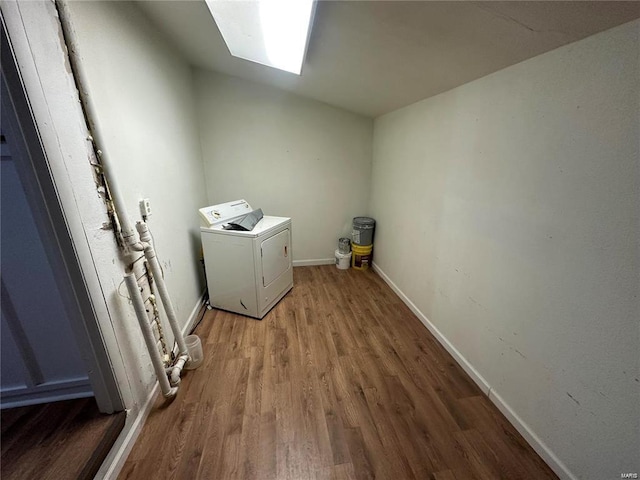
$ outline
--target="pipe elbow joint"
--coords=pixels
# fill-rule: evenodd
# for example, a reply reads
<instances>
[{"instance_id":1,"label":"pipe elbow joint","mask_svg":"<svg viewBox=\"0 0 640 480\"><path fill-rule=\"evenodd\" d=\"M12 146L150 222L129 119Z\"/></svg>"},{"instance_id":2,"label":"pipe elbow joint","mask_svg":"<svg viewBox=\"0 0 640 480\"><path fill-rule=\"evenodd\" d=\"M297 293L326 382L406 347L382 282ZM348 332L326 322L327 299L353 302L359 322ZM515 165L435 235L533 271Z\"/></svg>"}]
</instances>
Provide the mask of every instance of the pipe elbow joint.
<instances>
[{"instance_id":1,"label":"pipe elbow joint","mask_svg":"<svg viewBox=\"0 0 640 480\"><path fill-rule=\"evenodd\" d=\"M150 234L150 232L146 223L139 220L136 224L136 229L138 232L140 239L140 241L147 244L151 244L152 238Z\"/></svg>"},{"instance_id":2,"label":"pipe elbow joint","mask_svg":"<svg viewBox=\"0 0 640 480\"><path fill-rule=\"evenodd\" d=\"M164 398L167 399L174 399L177 394L178 390L178 388L176 387L172 387L165 393L163 393Z\"/></svg>"},{"instance_id":3,"label":"pipe elbow joint","mask_svg":"<svg viewBox=\"0 0 640 480\"><path fill-rule=\"evenodd\" d=\"M170 373L169 375L170 379L170 383L172 386L176 386L180 384L181 380L180 376L183 369L185 365L189 359L189 356L183 353L178 359L175 365L170 369Z\"/></svg>"},{"instance_id":4,"label":"pipe elbow joint","mask_svg":"<svg viewBox=\"0 0 640 480\"><path fill-rule=\"evenodd\" d=\"M169 380L172 387L178 387L181 381L180 372L176 372L175 370L171 372L170 376L170 380Z\"/></svg>"}]
</instances>

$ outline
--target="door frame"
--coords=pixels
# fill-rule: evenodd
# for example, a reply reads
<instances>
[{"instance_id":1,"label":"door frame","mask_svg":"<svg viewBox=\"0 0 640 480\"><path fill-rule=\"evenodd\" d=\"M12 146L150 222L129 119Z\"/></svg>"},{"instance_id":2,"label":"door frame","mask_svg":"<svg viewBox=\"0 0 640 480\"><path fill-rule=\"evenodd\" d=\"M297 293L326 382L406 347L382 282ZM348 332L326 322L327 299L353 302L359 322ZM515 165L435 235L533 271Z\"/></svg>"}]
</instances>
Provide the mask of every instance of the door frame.
<instances>
[{"instance_id":1,"label":"door frame","mask_svg":"<svg viewBox=\"0 0 640 480\"><path fill-rule=\"evenodd\" d=\"M46 77L50 70L41 71L44 67L31 47L27 29L29 24L28 11L24 12L20 2L3 2L1 36L2 80L10 94L2 97L2 108L10 108L15 114L19 131L13 130L14 138L23 145L28 161L21 166L19 172L53 269L87 372L100 412L109 413L124 410L127 403L126 392L122 391L118 378L125 379L126 375L121 357L114 355L115 334L94 261L89 238L74 193L75 186L68 174L65 162L72 161L68 142L86 142L88 131L78 100L75 117L65 122L63 136L59 133L62 129L52 128L61 113L56 108L62 97L67 98L74 85L72 73L56 71L54 75L71 77L66 79L66 97ZM54 25L41 26L44 35L51 34L50 30ZM55 8L52 2L46 2L45 8ZM91 169L87 164L87 175L91 176Z\"/></svg>"}]
</instances>

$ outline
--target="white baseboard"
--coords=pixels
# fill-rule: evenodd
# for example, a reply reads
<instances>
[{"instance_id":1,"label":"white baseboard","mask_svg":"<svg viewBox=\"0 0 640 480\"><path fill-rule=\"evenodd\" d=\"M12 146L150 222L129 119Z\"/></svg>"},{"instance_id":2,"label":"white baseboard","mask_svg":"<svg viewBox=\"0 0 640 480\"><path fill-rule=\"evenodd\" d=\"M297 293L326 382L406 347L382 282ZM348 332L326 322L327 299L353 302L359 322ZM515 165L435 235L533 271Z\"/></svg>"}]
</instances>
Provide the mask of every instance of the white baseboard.
<instances>
[{"instance_id":1,"label":"white baseboard","mask_svg":"<svg viewBox=\"0 0 640 480\"><path fill-rule=\"evenodd\" d=\"M295 260L292 262L294 267L302 266L306 266L325 265L335 264L335 258L329 258L327 259L317 259L299 260Z\"/></svg>"},{"instance_id":2,"label":"white baseboard","mask_svg":"<svg viewBox=\"0 0 640 480\"><path fill-rule=\"evenodd\" d=\"M192 310L187 321L183 327L182 331L183 335L187 335L191 333L194 329L196 325L198 315L205 301L206 293L206 288L202 293L193 309Z\"/></svg>"},{"instance_id":3,"label":"white baseboard","mask_svg":"<svg viewBox=\"0 0 640 480\"><path fill-rule=\"evenodd\" d=\"M89 380L85 378L79 379L67 379L48 382L31 387L23 386L17 388L5 389L0 392L0 405L2 409L18 407L73 399L93 397L94 395Z\"/></svg>"},{"instance_id":4,"label":"white baseboard","mask_svg":"<svg viewBox=\"0 0 640 480\"><path fill-rule=\"evenodd\" d=\"M490 399L507 419L546 463L562 480L577 480L577 478L559 458L546 445L500 396L492 389L489 395Z\"/></svg>"},{"instance_id":5,"label":"white baseboard","mask_svg":"<svg viewBox=\"0 0 640 480\"><path fill-rule=\"evenodd\" d=\"M428 319L416 306L398 287L380 268L374 261L372 265L373 270L381 277L411 310L416 316L454 358L456 361L480 388L488 396L490 387L488 383L466 359L432 323Z\"/></svg>"},{"instance_id":6,"label":"white baseboard","mask_svg":"<svg viewBox=\"0 0 640 480\"><path fill-rule=\"evenodd\" d=\"M496 406L529 444L562 480L576 480L576 478L566 466L516 413L492 388L489 384L471 364L428 319L416 306L380 268L374 261L371 268L381 277L452 356L463 369Z\"/></svg>"},{"instance_id":7,"label":"white baseboard","mask_svg":"<svg viewBox=\"0 0 640 480\"><path fill-rule=\"evenodd\" d=\"M123 429L97 473L94 479L116 479L125 463L142 429L160 391L157 381L151 391L142 408L136 411L132 410L127 412L127 418ZM204 291L196 303L182 329L182 333L186 335L192 331L198 318L198 314L204 302L206 291Z\"/></svg>"},{"instance_id":8,"label":"white baseboard","mask_svg":"<svg viewBox=\"0 0 640 480\"><path fill-rule=\"evenodd\" d=\"M131 411L127 411L127 418L122 431L93 479L115 480L120 473L142 429L159 393L159 384L156 383L149 395L142 408L136 412Z\"/></svg>"}]
</instances>

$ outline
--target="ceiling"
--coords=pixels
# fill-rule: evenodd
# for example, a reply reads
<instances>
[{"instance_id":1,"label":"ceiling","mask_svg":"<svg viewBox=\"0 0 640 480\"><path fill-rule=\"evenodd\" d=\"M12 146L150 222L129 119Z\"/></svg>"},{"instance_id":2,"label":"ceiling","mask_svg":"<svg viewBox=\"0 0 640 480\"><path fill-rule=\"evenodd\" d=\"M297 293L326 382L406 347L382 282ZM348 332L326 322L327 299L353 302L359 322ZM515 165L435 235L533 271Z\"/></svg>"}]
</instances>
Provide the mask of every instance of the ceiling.
<instances>
[{"instance_id":1,"label":"ceiling","mask_svg":"<svg viewBox=\"0 0 640 480\"><path fill-rule=\"evenodd\" d=\"M229 53L204 1L146 1L137 2L141 9L175 44L193 66L271 85L367 116L374 117L448 90L539 54L640 17L640 2L592 1L531 1L479 2L453 1L318 1L305 63L301 77L233 57Z\"/></svg>"}]
</instances>

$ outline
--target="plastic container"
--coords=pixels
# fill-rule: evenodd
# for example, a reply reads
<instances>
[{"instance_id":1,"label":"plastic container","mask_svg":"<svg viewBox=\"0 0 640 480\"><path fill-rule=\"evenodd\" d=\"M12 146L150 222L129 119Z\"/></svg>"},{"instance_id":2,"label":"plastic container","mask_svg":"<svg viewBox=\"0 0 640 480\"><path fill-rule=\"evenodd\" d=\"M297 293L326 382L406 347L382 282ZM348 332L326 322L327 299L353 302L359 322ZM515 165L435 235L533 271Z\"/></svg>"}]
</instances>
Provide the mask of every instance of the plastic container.
<instances>
[{"instance_id":1,"label":"plastic container","mask_svg":"<svg viewBox=\"0 0 640 480\"><path fill-rule=\"evenodd\" d=\"M352 242L355 245L365 246L372 245L375 227L375 219L368 217L353 217Z\"/></svg>"},{"instance_id":2,"label":"plastic container","mask_svg":"<svg viewBox=\"0 0 640 480\"><path fill-rule=\"evenodd\" d=\"M190 370L195 369L200 366L204 358L202 344L200 338L196 335L189 335L184 338L190 359L185 365L184 369Z\"/></svg>"},{"instance_id":3,"label":"plastic container","mask_svg":"<svg viewBox=\"0 0 640 480\"><path fill-rule=\"evenodd\" d=\"M373 245L363 246L352 244L352 267L357 270L366 270L370 267L372 259L372 255Z\"/></svg>"},{"instance_id":4,"label":"plastic container","mask_svg":"<svg viewBox=\"0 0 640 480\"><path fill-rule=\"evenodd\" d=\"M345 270L349 268L351 263L352 253L350 252L346 254L341 253L338 248L335 252L335 261L337 269Z\"/></svg>"},{"instance_id":5,"label":"plastic container","mask_svg":"<svg viewBox=\"0 0 640 480\"><path fill-rule=\"evenodd\" d=\"M349 238L343 237L339 239L338 245L338 249L341 254L347 254L351 252L351 242Z\"/></svg>"}]
</instances>

